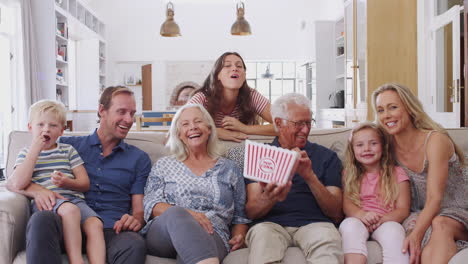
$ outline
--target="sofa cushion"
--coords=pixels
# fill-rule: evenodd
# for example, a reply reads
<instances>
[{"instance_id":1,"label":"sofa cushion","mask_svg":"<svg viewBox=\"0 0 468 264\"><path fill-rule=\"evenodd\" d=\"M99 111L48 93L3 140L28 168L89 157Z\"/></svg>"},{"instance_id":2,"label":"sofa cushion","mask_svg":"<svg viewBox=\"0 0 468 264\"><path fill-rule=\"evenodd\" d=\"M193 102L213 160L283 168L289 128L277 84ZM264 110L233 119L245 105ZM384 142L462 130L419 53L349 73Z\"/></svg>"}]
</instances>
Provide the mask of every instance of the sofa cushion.
<instances>
[{"instance_id":1,"label":"sofa cushion","mask_svg":"<svg viewBox=\"0 0 468 264\"><path fill-rule=\"evenodd\" d=\"M21 206L29 204L23 201L20 206L12 204L15 208L18 207L14 214L9 213L2 215L0 209L0 222L9 226L2 226L4 230L0 232L0 236L3 241L8 241L4 247L0 247L0 255L6 255L14 257L17 252L11 252L11 248L24 249L24 234L26 222L29 216L29 210ZM158 159L168 154L168 150L164 146L166 135L164 132L130 132L127 137L126 142L136 146L148 153L153 163ZM339 157L343 159L345 150L351 129L347 128L341 129L312 129L308 140L317 143L336 151ZM13 165L17 155L21 148L29 145L31 141L31 136L29 132L25 131L14 131L9 135L8 148L8 154L6 175L7 179L11 174ZM466 140L468 129L463 128L459 129L449 129L448 131L453 139L461 148L465 154L468 154L468 141ZM368 263L382 263L382 258L380 245L374 241L369 241L367 244L369 253L368 258ZM226 257L223 263L227 264L238 263L247 263L248 249L242 249L231 253ZM304 257L298 248L293 247L288 249L283 263L305 263ZM147 255L145 263L160 264L174 264L176 260L161 258ZM464 263L468 256L468 248L454 256L449 263L454 264ZM252 135L248 138L259 142L271 142L273 137ZM0 201L11 204L10 199L12 194L0 189ZM14 263L26 263L24 250L15 257ZM234 146L238 146L239 143L223 141L223 147L225 151ZM74 135L78 136L89 134L84 132L71 132L64 135ZM16 213L24 215L26 211L28 216L20 217ZM21 239L15 239L11 242L10 238L17 238L21 236ZM10 263L11 259L4 262ZM9 243L15 243L14 247ZM25 196L20 198L26 200Z\"/></svg>"}]
</instances>

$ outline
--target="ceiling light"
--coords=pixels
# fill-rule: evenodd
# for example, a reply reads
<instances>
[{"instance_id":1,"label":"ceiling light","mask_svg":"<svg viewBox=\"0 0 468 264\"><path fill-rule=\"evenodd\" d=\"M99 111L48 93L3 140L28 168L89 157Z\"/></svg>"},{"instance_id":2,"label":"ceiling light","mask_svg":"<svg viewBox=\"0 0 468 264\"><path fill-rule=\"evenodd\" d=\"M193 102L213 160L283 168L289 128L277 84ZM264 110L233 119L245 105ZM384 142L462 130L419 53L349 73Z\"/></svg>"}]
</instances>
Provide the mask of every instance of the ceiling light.
<instances>
[{"instance_id":1,"label":"ceiling light","mask_svg":"<svg viewBox=\"0 0 468 264\"><path fill-rule=\"evenodd\" d=\"M181 36L179 27L175 21L174 20L174 6L172 2L168 2L167 5L166 15L167 17L165 22L161 25L160 34L161 36L168 37L176 37Z\"/></svg>"},{"instance_id":2,"label":"ceiling light","mask_svg":"<svg viewBox=\"0 0 468 264\"><path fill-rule=\"evenodd\" d=\"M249 23L245 20L244 15L244 3L242 2L238 2L236 8L237 6L237 19L234 23L231 28L231 34L234 35L251 35L251 31Z\"/></svg>"}]
</instances>

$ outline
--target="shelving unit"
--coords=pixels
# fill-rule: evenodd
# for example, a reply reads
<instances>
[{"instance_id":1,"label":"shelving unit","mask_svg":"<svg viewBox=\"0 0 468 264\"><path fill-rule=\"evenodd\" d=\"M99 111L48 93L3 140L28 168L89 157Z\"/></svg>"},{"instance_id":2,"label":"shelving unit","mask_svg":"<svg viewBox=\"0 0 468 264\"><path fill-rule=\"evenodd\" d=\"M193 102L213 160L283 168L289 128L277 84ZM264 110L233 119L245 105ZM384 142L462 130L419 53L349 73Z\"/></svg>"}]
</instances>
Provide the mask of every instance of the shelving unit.
<instances>
[{"instance_id":1,"label":"shelving unit","mask_svg":"<svg viewBox=\"0 0 468 264\"><path fill-rule=\"evenodd\" d=\"M90 110L95 108L94 104L97 100L101 89L106 86L106 60L105 23L100 19L80 0L42 0L31 2L32 19L36 29L35 36L37 44L35 46L38 59L38 82L44 98L61 100L69 110Z\"/></svg>"},{"instance_id":2,"label":"shelving unit","mask_svg":"<svg viewBox=\"0 0 468 264\"><path fill-rule=\"evenodd\" d=\"M342 127L347 125L347 111L346 84L347 80L346 65L348 60L346 51L347 47L346 42L345 17L342 17L335 21L316 21L315 25L317 42L316 45L316 94L315 99L312 99L312 106L315 102L315 108L317 127L323 128Z\"/></svg>"},{"instance_id":3,"label":"shelving unit","mask_svg":"<svg viewBox=\"0 0 468 264\"><path fill-rule=\"evenodd\" d=\"M335 50L336 70L335 69L336 80L335 93L342 91L345 95L345 83L346 79L345 68L345 62L346 58L345 53L345 21L344 16L336 21L334 29L335 45Z\"/></svg>"},{"instance_id":4,"label":"shelving unit","mask_svg":"<svg viewBox=\"0 0 468 264\"><path fill-rule=\"evenodd\" d=\"M106 49L105 44L103 41L99 41L99 84L100 92L102 92L106 86Z\"/></svg>"},{"instance_id":5,"label":"shelving unit","mask_svg":"<svg viewBox=\"0 0 468 264\"><path fill-rule=\"evenodd\" d=\"M56 67L56 99L64 103L67 108L69 107L68 92L68 84L69 80L68 75L68 21L64 8L68 8L67 7L68 2L64 1L60 3L56 1L55 16L56 23L55 34L56 43L55 47Z\"/></svg>"}]
</instances>

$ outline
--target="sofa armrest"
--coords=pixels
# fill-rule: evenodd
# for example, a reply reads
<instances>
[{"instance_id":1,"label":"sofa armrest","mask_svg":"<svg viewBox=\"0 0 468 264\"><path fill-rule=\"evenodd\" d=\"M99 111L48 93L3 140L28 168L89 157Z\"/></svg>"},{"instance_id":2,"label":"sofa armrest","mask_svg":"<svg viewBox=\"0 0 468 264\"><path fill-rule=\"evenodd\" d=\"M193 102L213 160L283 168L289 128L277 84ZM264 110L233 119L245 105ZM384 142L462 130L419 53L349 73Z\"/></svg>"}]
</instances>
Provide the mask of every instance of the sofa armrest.
<instances>
[{"instance_id":1,"label":"sofa armrest","mask_svg":"<svg viewBox=\"0 0 468 264\"><path fill-rule=\"evenodd\" d=\"M0 187L0 241L3 241L0 244L0 263L12 263L17 253L25 247L25 239L26 225L30 215L30 204L28 198L22 195L8 191L4 187Z\"/></svg>"}]
</instances>

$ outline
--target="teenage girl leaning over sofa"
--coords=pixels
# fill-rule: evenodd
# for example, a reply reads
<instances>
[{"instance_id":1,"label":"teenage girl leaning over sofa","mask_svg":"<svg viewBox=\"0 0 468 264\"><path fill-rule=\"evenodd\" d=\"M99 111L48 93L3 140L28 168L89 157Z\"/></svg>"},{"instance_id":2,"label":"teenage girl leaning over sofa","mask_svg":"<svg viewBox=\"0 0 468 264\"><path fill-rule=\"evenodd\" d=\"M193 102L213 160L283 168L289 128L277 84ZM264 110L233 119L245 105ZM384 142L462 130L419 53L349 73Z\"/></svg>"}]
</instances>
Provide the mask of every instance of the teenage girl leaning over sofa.
<instances>
[{"instance_id":1,"label":"teenage girl leaning over sofa","mask_svg":"<svg viewBox=\"0 0 468 264\"><path fill-rule=\"evenodd\" d=\"M248 134L265 135L275 135L270 111L271 105L267 98L248 86L246 80L246 66L241 56L235 52L226 52L217 59L211 72L200 89L196 90L188 103L202 104L208 111L214 120L217 128L218 135L220 139L229 140L239 142L247 138ZM258 116L271 123L268 125L259 125L257 121Z\"/></svg>"}]
</instances>

